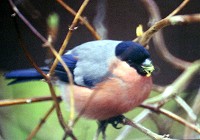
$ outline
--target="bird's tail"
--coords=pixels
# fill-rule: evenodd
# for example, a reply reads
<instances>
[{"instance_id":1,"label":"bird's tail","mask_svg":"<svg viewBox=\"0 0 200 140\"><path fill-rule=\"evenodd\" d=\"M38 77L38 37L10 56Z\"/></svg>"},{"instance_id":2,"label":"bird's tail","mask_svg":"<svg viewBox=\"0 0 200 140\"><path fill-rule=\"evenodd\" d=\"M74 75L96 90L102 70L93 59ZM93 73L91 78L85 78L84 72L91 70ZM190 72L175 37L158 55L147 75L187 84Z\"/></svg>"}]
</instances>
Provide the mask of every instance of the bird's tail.
<instances>
[{"instance_id":1,"label":"bird's tail","mask_svg":"<svg viewBox=\"0 0 200 140\"><path fill-rule=\"evenodd\" d=\"M34 69L25 69L21 70L16 70L9 72L4 75L6 79L15 79L9 83L7 84L10 85L15 84L17 83L29 81L34 80L38 80L43 78L41 74ZM46 67L42 67L44 68L40 68L44 71L43 72L47 73L50 70Z\"/></svg>"}]
</instances>

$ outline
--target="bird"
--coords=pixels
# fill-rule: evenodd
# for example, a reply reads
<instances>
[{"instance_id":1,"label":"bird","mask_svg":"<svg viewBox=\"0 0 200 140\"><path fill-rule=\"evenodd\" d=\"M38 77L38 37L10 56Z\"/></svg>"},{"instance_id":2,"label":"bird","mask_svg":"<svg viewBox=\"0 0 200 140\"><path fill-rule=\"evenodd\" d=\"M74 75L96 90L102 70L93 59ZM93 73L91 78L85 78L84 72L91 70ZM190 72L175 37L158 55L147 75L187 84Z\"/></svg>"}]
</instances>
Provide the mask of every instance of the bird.
<instances>
[{"instance_id":1,"label":"bird","mask_svg":"<svg viewBox=\"0 0 200 140\"><path fill-rule=\"evenodd\" d=\"M77 46L72 49L67 51L62 57L63 61L65 62L73 76L73 92L75 105L74 106L77 113L79 113L83 110L82 116L86 118L101 121L108 120L115 117L130 111L141 104L150 94L152 87L152 77L151 75L154 70L154 67L148 51L141 45L132 41L108 40L98 40L94 41L90 41ZM14 79L9 85L35 80L43 79L42 75L32 68L30 69L15 70L5 73L5 79ZM64 87L62 91L61 96L64 101L69 102L70 98L69 87L69 80L65 71L61 63L58 63L53 74ZM50 67L45 66L40 68L44 73L48 74Z\"/></svg>"}]
</instances>

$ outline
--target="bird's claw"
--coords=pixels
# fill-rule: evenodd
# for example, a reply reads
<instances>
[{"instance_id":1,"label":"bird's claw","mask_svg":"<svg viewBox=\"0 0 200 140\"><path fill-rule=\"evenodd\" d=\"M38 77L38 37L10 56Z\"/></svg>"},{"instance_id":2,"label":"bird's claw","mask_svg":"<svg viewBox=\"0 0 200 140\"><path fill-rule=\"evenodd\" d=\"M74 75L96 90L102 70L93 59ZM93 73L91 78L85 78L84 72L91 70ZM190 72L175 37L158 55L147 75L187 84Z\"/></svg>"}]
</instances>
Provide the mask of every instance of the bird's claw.
<instances>
[{"instance_id":1,"label":"bird's claw","mask_svg":"<svg viewBox=\"0 0 200 140\"><path fill-rule=\"evenodd\" d=\"M123 124L125 117L122 115L121 115L108 119L108 123L110 123L113 127L117 129L121 129L123 127L118 127L119 124Z\"/></svg>"}]
</instances>

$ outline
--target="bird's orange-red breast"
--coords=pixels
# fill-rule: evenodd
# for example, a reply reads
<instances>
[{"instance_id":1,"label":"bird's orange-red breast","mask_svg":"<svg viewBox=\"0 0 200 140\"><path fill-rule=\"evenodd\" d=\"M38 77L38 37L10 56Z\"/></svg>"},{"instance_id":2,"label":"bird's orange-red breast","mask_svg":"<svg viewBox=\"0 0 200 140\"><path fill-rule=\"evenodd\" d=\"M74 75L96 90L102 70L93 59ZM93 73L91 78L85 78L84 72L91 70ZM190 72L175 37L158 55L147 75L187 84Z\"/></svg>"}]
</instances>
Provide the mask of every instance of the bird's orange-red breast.
<instances>
[{"instance_id":1,"label":"bird's orange-red breast","mask_svg":"<svg viewBox=\"0 0 200 140\"><path fill-rule=\"evenodd\" d=\"M104 81L98 84L93 88L90 89L88 88L75 85L73 86L74 90L74 94L75 108L77 112L83 111L82 117L83 116L90 119L105 120L110 118L127 112L138 106L142 102L147 98L151 91L152 85L152 77L143 76L139 75L136 70L129 66L126 62L116 59L111 63L110 70L113 76L108 78ZM62 93L62 97L69 103L70 95L68 91L64 92L66 93Z\"/></svg>"}]
</instances>

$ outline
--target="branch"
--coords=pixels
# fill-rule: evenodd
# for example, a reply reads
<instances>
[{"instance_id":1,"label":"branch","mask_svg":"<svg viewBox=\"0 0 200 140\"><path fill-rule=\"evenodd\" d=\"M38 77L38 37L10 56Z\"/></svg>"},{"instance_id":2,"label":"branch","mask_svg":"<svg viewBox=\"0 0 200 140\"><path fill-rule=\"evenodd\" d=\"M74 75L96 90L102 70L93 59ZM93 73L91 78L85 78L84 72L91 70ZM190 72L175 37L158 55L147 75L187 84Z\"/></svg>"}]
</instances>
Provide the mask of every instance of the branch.
<instances>
[{"instance_id":1,"label":"branch","mask_svg":"<svg viewBox=\"0 0 200 140\"><path fill-rule=\"evenodd\" d=\"M67 34L65 39L59 51L58 56L61 56L64 52L72 35L73 31L74 31L77 24L82 13L86 7L89 2L89 0L84 0L84 1L78 11L69 29L68 34ZM56 58L53 63L50 69L49 74L49 75L53 75L52 74L56 67L59 61L59 60L56 56ZM71 101L72 107L74 107L74 105L73 96L72 96L71 96L70 101ZM73 90L72 84L74 83L69 84L71 85L70 88L71 86L71 91ZM73 93L72 91L71 94L72 95L73 95ZM74 123L73 121L72 124Z\"/></svg>"},{"instance_id":2,"label":"branch","mask_svg":"<svg viewBox=\"0 0 200 140\"><path fill-rule=\"evenodd\" d=\"M184 0L171 14L164 19L160 21L161 17L160 12L158 7L154 0L141 0L149 13L149 14L151 18L151 25L154 24L150 29L145 32L141 38L138 38L133 41L138 41L143 45L144 45L148 44L149 40L153 37L153 41L155 45L156 49L156 50L160 56L162 58L169 63L176 67L180 69L184 69L188 67L191 64L188 62L177 58L170 53L167 48L164 39L161 29L167 26L172 25L168 20L169 18L179 12L189 1L190 0ZM194 22L196 21L190 21L190 23Z\"/></svg>"},{"instance_id":3,"label":"branch","mask_svg":"<svg viewBox=\"0 0 200 140\"><path fill-rule=\"evenodd\" d=\"M183 90L183 88L186 88L186 86L194 75L198 72L199 72L200 66L200 60L198 60L191 64L191 66L186 69L184 73L177 78L174 83L173 83L166 88L165 89L163 93L155 97L147 99L148 100L144 101L145 104L149 103L148 104L156 103L155 106L156 104L155 108L157 108L161 106L165 103L175 95ZM139 120L134 119L136 122L142 120L148 116L150 112L150 111L145 110L136 117L139 118ZM120 140L124 138L130 131L130 127L125 127L125 128L117 138L117 140ZM159 90L163 91L163 88L159 89Z\"/></svg>"},{"instance_id":4,"label":"branch","mask_svg":"<svg viewBox=\"0 0 200 140\"><path fill-rule=\"evenodd\" d=\"M66 124L65 123L61 113L58 101L56 97L55 91L51 82L51 81L50 77L45 74L34 61L30 54L26 48L25 44L21 36L21 35L20 31L16 22L15 21L16 29L18 34L20 45L24 51L25 54L27 58L34 68L44 77L48 84L50 92L55 103L57 115L60 123L63 128L64 129L68 129ZM38 31L29 23L26 24L28 24L27 26L33 27L31 28L35 30L33 31ZM20 13L18 14L22 15L19 17L24 17L22 18L26 20L24 16ZM18 11L16 7L13 8ZM11 0L11 4L13 4L12 2ZM42 36L41 34L40 36Z\"/></svg>"},{"instance_id":5,"label":"branch","mask_svg":"<svg viewBox=\"0 0 200 140\"><path fill-rule=\"evenodd\" d=\"M185 7L190 1L191 0L184 0L177 8L166 17L167 18L171 17L175 15Z\"/></svg>"},{"instance_id":6,"label":"branch","mask_svg":"<svg viewBox=\"0 0 200 140\"><path fill-rule=\"evenodd\" d=\"M200 68L200 60L198 60L194 62L174 81L171 85L167 86L167 87L162 94L148 99L143 103L147 103L150 104L158 102L158 104L162 105L170 99L175 95L183 91L186 87L194 75L199 72Z\"/></svg>"},{"instance_id":7,"label":"branch","mask_svg":"<svg viewBox=\"0 0 200 140\"><path fill-rule=\"evenodd\" d=\"M14 19L14 23L16 31L18 36L16 37L18 37L19 45L23 50L25 55L29 62L43 77L47 82L49 78L43 71L42 71L33 59L31 55L27 49L27 47L22 37L18 24L15 18ZM44 38L43 39L45 38L41 35L40 34L26 19L18 10L14 5L13 9L16 9L14 10L18 11L19 17L23 19L21 20L26 20L24 21L27 26L31 26L29 27L35 31L32 32L37 32L35 33L40 35L38 36L43 37L40 39ZM12 4L13 4L11 0L9 0L11 4ZM13 6L13 5L10 5L12 6Z\"/></svg>"},{"instance_id":8,"label":"branch","mask_svg":"<svg viewBox=\"0 0 200 140\"><path fill-rule=\"evenodd\" d=\"M197 120L197 117L190 106L184 101L186 100L184 100L180 97L176 95L174 98L175 100L186 112L191 121L194 122Z\"/></svg>"},{"instance_id":9,"label":"branch","mask_svg":"<svg viewBox=\"0 0 200 140\"><path fill-rule=\"evenodd\" d=\"M44 117L40 120L39 124L35 127L29 135L26 140L33 140L31 139L35 136L42 126L46 121L49 116L53 111L55 109L55 105L53 105L47 112Z\"/></svg>"},{"instance_id":10,"label":"branch","mask_svg":"<svg viewBox=\"0 0 200 140\"><path fill-rule=\"evenodd\" d=\"M102 39L101 38L100 36L95 30L89 23L86 19L81 16L80 15L79 19L88 29L94 37L95 38L98 40ZM77 13L68 5L62 0L56 0L62 7L63 5L64 10L65 9L70 13L75 16L76 16Z\"/></svg>"},{"instance_id":11,"label":"branch","mask_svg":"<svg viewBox=\"0 0 200 140\"><path fill-rule=\"evenodd\" d=\"M50 92L55 104L57 116L60 124L64 130L72 139L76 140L76 138L73 134L71 130L68 125L66 125L63 117L62 114L58 101L56 97L55 91L51 82L51 77L49 77L49 75L44 74L38 66L34 64L34 62L31 58L31 57L28 56L30 56L29 52L25 50L27 52L25 52L28 57L28 60L29 60L31 64L33 64L33 65L40 74L41 72L41 75L43 75L48 84ZM48 40L39 33L28 21L19 11L12 1L13 0L9 0L10 4L12 8L17 14L20 18L30 29L33 33L45 43L48 43Z\"/></svg>"},{"instance_id":12,"label":"branch","mask_svg":"<svg viewBox=\"0 0 200 140\"><path fill-rule=\"evenodd\" d=\"M48 38L48 42L42 45L45 47L49 47L51 51L56 58L60 62L64 69L67 74L68 79L69 81L69 83L70 87L69 85L70 101L70 121L72 121L73 123L75 111L74 106L74 97L73 93L74 95L73 85L74 81L73 83L73 77L70 70L69 69L67 65L63 60L59 54L57 52L52 45L52 36L55 36L55 33L51 32L51 34L49 34ZM49 16L48 20L52 22L48 22L49 29L52 30L58 25L58 19L57 21L56 16L52 15L53 16Z\"/></svg>"},{"instance_id":13,"label":"branch","mask_svg":"<svg viewBox=\"0 0 200 140\"><path fill-rule=\"evenodd\" d=\"M145 32L144 33L141 37L139 37L137 41L142 45L144 46L148 44L149 41L156 32L164 28L164 27L177 25L188 24L198 22L200 22L200 14L194 14L190 15L179 15L167 18L165 18L157 22Z\"/></svg>"},{"instance_id":14,"label":"branch","mask_svg":"<svg viewBox=\"0 0 200 140\"><path fill-rule=\"evenodd\" d=\"M143 121L147 118L150 113L153 113L149 110L146 109L144 110L133 119L132 120L133 122L138 123L142 122ZM125 126L124 128L117 137L116 140L121 140L125 139L125 138L132 129L133 128L129 126Z\"/></svg>"},{"instance_id":15,"label":"branch","mask_svg":"<svg viewBox=\"0 0 200 140\"><path fill-rule=\"evenodd\" d=\"M127 118L126 117L123 123L124 125L128 125L138 129L139 130L150 137L151 138L155 140L170 140L172 139L168 138L168 135L166 135L162 136L155 133L146 128L141 125L137 123L132 122L132 121Z\"/></svg>"},{"instance_id":16,"label":"branch","mask_svg":"<svg viewBox=\"0 0 200 140\"><path fill-rule=\"evenodd\" d=\"M84 0L84 1L78 11L69 29L68 34L67 34L63 43L59 51L59 55L61 56L64 52L72 35L73 31L74 31L77 24L79 20L79 18L83 11L87 5L89 1L90 0ZM56 67L58 63L58 60L57 57L51 67L49 74L52 75L52 74Z\"/></svg>"},{"instance_id":17,"label":"branch","mask_svg":"<svg viewBox=\"0 0 200 140\"><path fill-rule=\"evenodd\" d=\"M10 106L24 104L28 104L40 102L47 101L51 101L53 100L51 96L42 96L44 97L40 97L24 98L12 99L8 99L0 100L0 107ZM60 96L57 96L57 100L60 102L62 100Z\"/></svg>"},{"instance_id":18,"label":"branch","mask_svg":"<svg viewBox=\"0 0 200 140\"><path fill-rule=\"evenodd\" d=\"M155 112L157 113L161 113L169 117L170 118L175 119L173 120L177 121L182 124L186 126L200 134L200 128L199 128L193 124L192 124L188 122L184 119L173 113L167 110L162 108L158 108L151 105L143 104L139 105L144 108L146 108L150 109L150 110Z\"/></svg>"},{"instance_id":19,"label":"branch","mask_svg":"<svg viewBox=\"0 0 200 140\"><path fill-rule=\"evenodd\" d=\"M9 2L13 10L20 18L33 33L44 42L47 42L46 38L41 35L31 24L22 14L15 5L12 0L9 0Z\"/></svg>"},{"instance_id":20,"label":"branch","mask_svg":"<svg viewBox=\"0 0 200 140\"><path fill-rule=\"evenodd\" d=\"M200 101L199 103L200 99L200 87L198 91L198 92L194 100L192 107L193 112L197 115L199 115L200 111L199 107L200 109ZM195 139L200 139L200 135L195 134L190 130L192 129L185 128L184 137L186 139L194 138ZM188 122L196 124L197 122L197 120L195 120L195 121L190 118L188 118L187 121L190 121Z\"/></svg>"},{"instance_id":21,"label":"branch","mask_svg":"<svg viewBox=\"0 0 200 140\"><path fill-rule=\"evenodd\" d=\"M167 26L174 25L179 25L179 23L189 23L200 22L200 14L194 14L190 15L184 15L172 16L172 17L170 16L163 19L157 22L145 32L144 33L142 36L135 40L138 41L141 45L145 46L147 45L149 41L156 32ZM154 11L154 15L156 13L160 13L157 11L155 13ZM155 4L154 2L154 6L158 6ZM151 11L153 9L152 7ZM156 17L159 18L159 16ZM153 2L155 1L150 1ZM147 3L150 4L152 3ZM154 8L157 9L159 8Z\"/></svg>"},{"instance_id":22,"label":"branch","mask_svg":"<svg viewBox=\"0 0 200 140\"><path fill-rule=\"evenodd\" d=\"M73 82L74 84L73 79L73 77L68 67L61 57L50 43L49 45L45 45L49 47L51 51L56 57L57 60L58 58L58 60L62 65L67 74L67 76L69 80L69 85L70 101L70 121L73 121L74 119L75 110L74 107L74 97Z\"/></svg>"}]
</instances>

